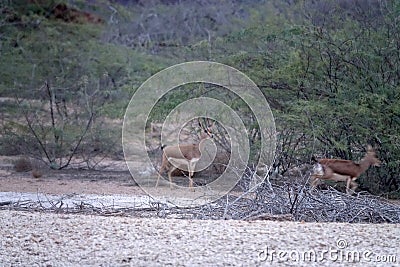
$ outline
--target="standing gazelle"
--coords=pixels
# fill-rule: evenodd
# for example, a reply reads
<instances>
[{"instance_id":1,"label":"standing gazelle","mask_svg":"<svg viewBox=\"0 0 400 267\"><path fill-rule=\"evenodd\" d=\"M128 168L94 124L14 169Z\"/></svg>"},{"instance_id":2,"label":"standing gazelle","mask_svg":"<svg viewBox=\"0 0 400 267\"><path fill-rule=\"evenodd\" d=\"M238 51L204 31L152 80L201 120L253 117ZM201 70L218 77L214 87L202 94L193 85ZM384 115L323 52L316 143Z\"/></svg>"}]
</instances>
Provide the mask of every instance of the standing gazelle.
<instances>
[{"instance_id":1,"label":"standing gazelle","mask_svg":"<svg viewBox=\"0 0 400 267\"><path fill-rule=\"evenodd\" d=\"M319 159L317 164L314 167L314 172L311 176L311 184L313 188L318 184L320 180L345 181L346 183L346 193L351 195L359 185L354 181L371 166L375 166L379 167L381 162L376 158L376 154L373 148L368 144L367 152L363 158L357 163L349 160L335 159Z\"/></svg>"},{"instance_id":2,"label":"standing gazelle","mask_svg":"<svg viewBox=\"0 0 400 267\"><path fill-rule=\"evenodd\" d=\"M163 150L162 161L157 180L156 187L157 187L162 173L168 169L168 177L170 182L170 186L172 189L172 174L176 169L180 169L188 172L189 184L189 188L193 189L193 177L196 165L199 160L200 160L205 144L203 140L211 137L209 131L205 131L205 132L201 134L199 143L189 144L185 144L170 146L165 147Z\"/></svg>"}]
</instances>

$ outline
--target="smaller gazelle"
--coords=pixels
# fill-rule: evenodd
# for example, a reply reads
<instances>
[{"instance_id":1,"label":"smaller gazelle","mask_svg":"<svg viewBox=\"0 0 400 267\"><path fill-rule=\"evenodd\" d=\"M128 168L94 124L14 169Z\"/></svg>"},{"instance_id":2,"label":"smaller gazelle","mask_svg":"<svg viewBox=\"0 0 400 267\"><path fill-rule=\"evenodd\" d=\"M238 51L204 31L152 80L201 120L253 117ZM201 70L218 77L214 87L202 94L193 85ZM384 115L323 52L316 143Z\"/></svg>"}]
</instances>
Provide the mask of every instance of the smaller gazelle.
<instances>
[{"instance_id":1,"label":"smaller gazelle","mask_svg":"<svg viewBox=\"0 0 400 267\"><path fill-rule=\"evenodd\" d=\"M170 186L172 189L172 173L177 169L183 170L188 172L189 183L189 187L193 192L193 180L192 178L194 174L196 165L204 151L205 144L204 140L212 137L211 133L208 129L200 135L200 139L198 143L190 144L185 144L170 146L165 147L163 150L162 161L160 169L158 175L156 186L157 187L161 176L163 172L168 170L168 177L170 182Z\"/></svg>"},{"instance_id":2,"label":"smaller gazelle","mask_svg":"<svg viewBox=\"0 0 400 267\"><path fill-rule=\"evenodd\" d=\"M345 181L346 183L346 193L349 194L353 193L358 186L358 184L354 181L371 166L375 166L379 167L381 162L376 156L374 149L368 144L367 152L363 158L357 163L349 160L335 159L319 159L315 165L311 177L311 184L313 188L319 184L320 180Z\"/></svg>"}]
</instances>

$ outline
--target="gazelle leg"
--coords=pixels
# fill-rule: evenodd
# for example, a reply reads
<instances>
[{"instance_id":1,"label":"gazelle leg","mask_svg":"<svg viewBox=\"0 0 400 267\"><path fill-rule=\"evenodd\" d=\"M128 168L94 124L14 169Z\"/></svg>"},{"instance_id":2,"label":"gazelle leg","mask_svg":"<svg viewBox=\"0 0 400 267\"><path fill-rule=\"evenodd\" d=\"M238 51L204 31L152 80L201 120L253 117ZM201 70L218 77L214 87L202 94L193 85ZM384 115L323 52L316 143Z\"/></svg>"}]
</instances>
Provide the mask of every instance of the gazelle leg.
<instances>
[{"instance_id":1,"label":"gazelle leg","mask_svg":"<svg viewBox=\"0 0 400 267\"><path fill-rule=\"evenodd\" d=\"M189 168L188 167L189 175L189 187L191 191L195 191L193 185L193 178L195 167L196 164L193 162L189 162L188 166Z\"/></svg>"},{"instance_id":2,"label":"gazelle leg","mask_svg":"<svg viewBox=\"0 0 400 267\"><path fill-rule=\"evenodd\" d=\"M351 177L350 176L347 178L346 189L346 193L349 195L353 195L351 194L355 193L355 189L359 186L358 185L355 181L354 183L355 178Z\"/></svg>"},{"instance_id":3,"label":"gazelle leg","mask_svg":"<svg viewBox=\"0 0 400 267\"><path fill-rule=\"evenodd\" d=\"M354 179L351 179L350 188L353 194L354 192L355 194L355 190L358 188L358 184L359 183L355 182L356 178L352 178Z\"/></svg>"},{"instance_id":4,"label":"gazelle leg","mask_svg":"<svg viewBox=\"0 0 400 267\"><path fill-rule=\"evenodd\" d=\"M315 176L311 176L311 186L313 190L317 185L319 182L319 178Z\"/></svg>"},{"instance_id":5,"label":"gazelle leg","mask_svg":"<svg viewBox=\"0 0 400 267\"><path fill-rule=\"evenodd\" d=\"M189 174L189 187L191 191L194 191L193 182L192 176Z\"/></svg>"},{"instance_id":6,"label":"gazelle leg","mask_svg":"<svg viewBox=\"0 0 400 267\"><path fill-rule=\"evenodd\" d=\"M160 169L159 168L158 176L156 184L156 186L154 187L158 187L159 181L162 176L162 173L168 169L168 163L167 159L163 154L163 156Z\"/></svg>"},{"instance_id":7,"label":"gazelle leg","mask_svg":"<svg viewBox=\"0 0 400 267\"><path fill-rule=\"evenodd\" d=\"M172 174L176 169L176 167L172 166L169 172L168 171L168 175L170 183L170 187L172 190L173 186L172 178Z\"/></svg>"},{"instance_id":8,"label":"gazelle leg","mask_svg":"<svg viewBox=\"0 0 400 267\"><path fill-rule=\"evenodd\" d=\"M157 181L155 186L157 189L161 175L159 172L158 175Z\"/></svg>"},{"instance_id":9,"label":"gazelle leg","mask_svg":"<svg viewBox=\"0 0 400 267\"><path fill-rule=\"evenodd\" d=\"M162 175L160 174L162 173L164 169L163 166L162 166L159 171L158 174L157 182L156 183L155 187L158 187L159 181Z\"/></svg>"}]
</instances>

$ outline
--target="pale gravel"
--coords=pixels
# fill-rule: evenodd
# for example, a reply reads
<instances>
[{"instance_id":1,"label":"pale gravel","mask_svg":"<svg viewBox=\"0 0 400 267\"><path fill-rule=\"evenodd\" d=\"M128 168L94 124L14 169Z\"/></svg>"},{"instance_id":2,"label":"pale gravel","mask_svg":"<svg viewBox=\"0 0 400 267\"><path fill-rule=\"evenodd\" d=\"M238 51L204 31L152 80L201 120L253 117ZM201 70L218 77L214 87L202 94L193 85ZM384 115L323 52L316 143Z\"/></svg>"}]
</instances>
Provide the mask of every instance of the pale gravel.
<instances>
[{"instance_id":1,"label":"pale gravel","mask_svg":"<svg viewBox=\"0 0 400 267\"><path fill-rule=\"evenodd\" d=\"M349 246L339 251L346 253L353 252L372 252L369 263L363 257L359 263L351 263L352 266L400 266L400 225L386 224L309 223L268 221L193 220L95 216L91 215L57 214L0 210L0 266L262 266L277 265L278 261L276 254L272 262L270 257L264 262L259 258L260 252L267 249L290 254L313 250L319 254L324 250L337 250L337 240L344 239ZM335 261L326 254L325 261L295 261L289 260L278 264L289 266L346 266L350 263L344 260ZM389 256L396 256L396 263L379 263L374 260L376 256Z\"/></svg>"}]
</instances>

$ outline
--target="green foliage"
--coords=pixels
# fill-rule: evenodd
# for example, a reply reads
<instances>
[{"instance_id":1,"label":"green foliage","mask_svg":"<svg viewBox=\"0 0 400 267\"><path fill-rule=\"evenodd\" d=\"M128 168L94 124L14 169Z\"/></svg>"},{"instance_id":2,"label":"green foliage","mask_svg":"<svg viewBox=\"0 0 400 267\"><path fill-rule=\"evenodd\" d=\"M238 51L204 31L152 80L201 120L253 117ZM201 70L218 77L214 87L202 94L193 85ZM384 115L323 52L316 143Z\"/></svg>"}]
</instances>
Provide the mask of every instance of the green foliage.
<instances>
[{"instance_id":1,"label":"green foliage","mask_svg":"<svg viewBox=\"0 0 400 267\"><path fill-rule=\"evenodd\" d=\"M0 29L5 34L0 35L0 69L2 76L0 83L0 96L17 99L18 103L11 101L2 106L2 124L0 150L6 154L25 153L46 160L52 168L62 168L68 166L71 156L91 155L95 142L105 142L101 149L96 149L95 155L109 151L111 147L116 150L119 146L114 146L121 134L113 132L112 137L94 134L103 127L112 127L104 124L105 116L122 118L129 97L134 91L133 85L138 85L146 78L161 68L155 58L138 53L121 46L100 42L104 26L100 24L67 23L61 20L54 20L47 12L59 2L41 1L34 4L23 6L19 1L12 4L0 6L1 12L11 15L0 21ZM15 145L12 150L8 145L9 141ZM47 92L46 85L51 89L51 93Z\"/></svg>"},{"instance_id":2,"label":"green foliage","mask_svg":"<svg viewBox=\"0 0 400 267\"><path fill-rule=\"evenodd\" d=\"M350 3L347 9L339 4L333 5L322 21L315 9L306 10L302 5L285 6L283 12L288 19L275 23L271 20L248 27L216 41L214 45L215 54L224 55L216 58L245 72L260 86L274 110L277 126L280 133L276 166L284 173L294 165L310 161L312 155L344 158L358 161L362 156L368 143L376 146L383 164L382 168L369 170L361 180L365 188L375 193L382 192L398 191L400 182L398 172L399 167L400 99L400 59L398 55L398 41L400 34L396 19L400 14L399 4L388 0L381 9L373 14L364 7L353 9L354 2ZM302 13L308 13L308 19L301 18ZM295 20L297 24L289 23Z\"/></svg>"}]
</instances>

